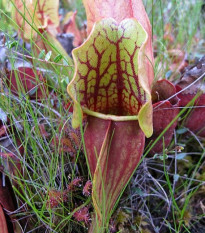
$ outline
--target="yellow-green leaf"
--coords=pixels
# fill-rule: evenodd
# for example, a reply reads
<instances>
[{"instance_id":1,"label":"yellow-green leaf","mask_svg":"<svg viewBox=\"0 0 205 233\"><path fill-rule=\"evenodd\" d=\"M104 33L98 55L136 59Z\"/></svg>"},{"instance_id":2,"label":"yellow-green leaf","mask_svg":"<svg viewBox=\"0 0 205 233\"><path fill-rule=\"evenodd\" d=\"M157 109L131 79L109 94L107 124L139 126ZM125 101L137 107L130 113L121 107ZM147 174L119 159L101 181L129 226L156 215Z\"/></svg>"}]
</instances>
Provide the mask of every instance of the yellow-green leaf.
<instances>
[{"instance_id":1,"label":"yellow-green leaf","mask_svg":"<svg viewBox=\"0 0 205 233\"><path fill-rule=\"evenodd\" d=\"M23 39L27 40L34 39L38 36L36 31L40 29L45 29L54 35L57 33L56 28L58 27L59 23L58 6L59 8L59 0L13 0L13 3L15 7L13 9L13 17L18 27L19 33Z\"/></svg>"}]
</instances>

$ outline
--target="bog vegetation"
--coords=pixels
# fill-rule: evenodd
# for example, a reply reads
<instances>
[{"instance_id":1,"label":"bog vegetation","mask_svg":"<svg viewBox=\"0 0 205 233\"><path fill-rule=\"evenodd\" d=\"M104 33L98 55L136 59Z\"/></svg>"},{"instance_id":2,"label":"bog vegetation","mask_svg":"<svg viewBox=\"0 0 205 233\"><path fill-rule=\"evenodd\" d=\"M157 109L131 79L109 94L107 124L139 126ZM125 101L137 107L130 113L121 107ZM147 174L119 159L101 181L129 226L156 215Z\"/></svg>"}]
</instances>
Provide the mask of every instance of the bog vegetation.
<instances>
[{"instance_id":1,"label":"bog vegetation","mask_svg":"<svg viewBox=\"0 0 205 233\"><path fill-rule=\"evenodd\" d=\"M162 1L146 0L117 1L99 0L0 0L0 233L44 232L101 233L108 232L175 233L205 233L205 144L205 90L204 86L205 68L205 4L203 0Z\"/></svg>"}]
</instances>

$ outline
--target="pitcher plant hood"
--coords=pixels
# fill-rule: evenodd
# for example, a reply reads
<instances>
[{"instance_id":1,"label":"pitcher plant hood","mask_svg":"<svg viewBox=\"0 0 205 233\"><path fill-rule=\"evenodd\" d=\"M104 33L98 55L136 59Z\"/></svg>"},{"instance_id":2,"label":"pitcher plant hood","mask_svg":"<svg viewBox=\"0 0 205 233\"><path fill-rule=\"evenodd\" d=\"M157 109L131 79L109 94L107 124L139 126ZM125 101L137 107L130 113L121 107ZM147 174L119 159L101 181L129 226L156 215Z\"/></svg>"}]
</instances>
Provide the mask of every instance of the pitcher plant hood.
<instances>
[{"instance_id":1,"label":"pitcher plant hood","mask_svg":"<svg viewBox=\"0 0 205 233\"><path fill-rule=\"evenodd\" d=\"M74 107L72 123L74 128L78 127L83 117L83 113L105 119L116 121L138 120L142 130L147 137L152 136L152 107L149 80L146 70L146 61L145 49L148 38L148 34L139 22L133 18L126 19L119 23L112 18L107 18L96 22L87 40L79 47L73 50L73 57L75 64L75 74L67 89L69 94L74 102Z\"/></svg>"},{"instance_id":2,"label":"pitcher plant hood","mask_svg":"<svg viewBox=\"0 0 205 233\"><path fill-rule=\"evenodd\" d=\"M129 1L121 0L82 0L85 7L87 18L87 29L88 35L91 31L93 26L96 22L105 18L111 17L119 23L125 19L130 18L135 18L142 26L148 34L148 38L145 46L146 58L146 73L148 77L150 86L151 87L153 81L154 75L154 71L153 69L154 61L152 43L152 31L150 22L147 14L144 7L142 0L127 0Z\"/></svg>"}]
</instances>

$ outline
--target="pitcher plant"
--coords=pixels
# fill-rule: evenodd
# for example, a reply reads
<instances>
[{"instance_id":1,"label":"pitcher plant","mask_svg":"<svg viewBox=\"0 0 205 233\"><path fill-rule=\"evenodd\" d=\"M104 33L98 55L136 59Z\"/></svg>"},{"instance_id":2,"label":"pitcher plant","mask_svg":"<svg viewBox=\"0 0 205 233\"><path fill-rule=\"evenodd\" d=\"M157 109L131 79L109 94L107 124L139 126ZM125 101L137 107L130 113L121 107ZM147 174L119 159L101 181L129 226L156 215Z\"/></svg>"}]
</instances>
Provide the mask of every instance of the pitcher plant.
<instances>
[{"instance_id":1,"label":"pitcher plant","mask_svg":"<svg viewBox=\"0 0 205 233\"><path fill-rule=\"evenodd\" d=\"M114 5L113 1L100 1L88 0L84 2L88 19L88 38L81 46L73 50L73 57L75 65L75 73L73 78L69 84L67 90L74 103L72 123L74 128L79 127L85 117L87 122L84 136L86 152L88 160L89 167L93 181L93 187L92 196L94 207L96 214L91 225L90 232L104 232L112 213L117 200L136 168L139 162L144 149L145 137L150 137L153 131L152 120L152 110L151 87L154 76L153 69L153 55L151 43L151 27L148 18L141 0L130 1L126 4L123 0L117 1Z\"/></svg>"}]
</instances>

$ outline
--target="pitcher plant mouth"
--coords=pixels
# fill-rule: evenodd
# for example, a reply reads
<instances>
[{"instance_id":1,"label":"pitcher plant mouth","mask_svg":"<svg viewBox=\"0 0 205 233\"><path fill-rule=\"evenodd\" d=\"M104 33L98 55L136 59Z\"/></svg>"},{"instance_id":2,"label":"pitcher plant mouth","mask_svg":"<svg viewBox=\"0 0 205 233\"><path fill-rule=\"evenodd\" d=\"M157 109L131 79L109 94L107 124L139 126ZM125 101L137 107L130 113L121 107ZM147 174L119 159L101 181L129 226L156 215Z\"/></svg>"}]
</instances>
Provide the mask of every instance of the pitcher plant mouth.
<instances>
[{"instance_id":1,"label":"pitcher plant mouth","mask_svg":"<svg viewBox=\"0 0 205 233\"><path fill-rule=\"evenodd\" d=\"M120 121L129 121L138 120L138 116L118 116L109 114L105 114L98 112L93 111L88 109L84 107L82 107L83 114L84 113L86 113L88 115L100 118L101 119L107 120Z\"/></svg>"},{"instance_id":2,"label":"pitcher plant mouth","mask_svg":"<svg viewBox=\"0 0 205 233\"><path fill-rule=\"evenodd\" d=\"M87 40L79 47L73 50L73 56L75 64L75 73L74 77L68 86L67 90L74 102L74 107L72 123L74 128L78 127L83 117L83 113L94 116L99 118L120 121L138 120L141 128L147 137L152 136L152 107L149 81L146 75L145 64L145 46L148 39L148 35L140 23L136 19L132 18L126 19L119 23L111 18L107 18L96 22Z\"/></svg>"}]
</instances>

